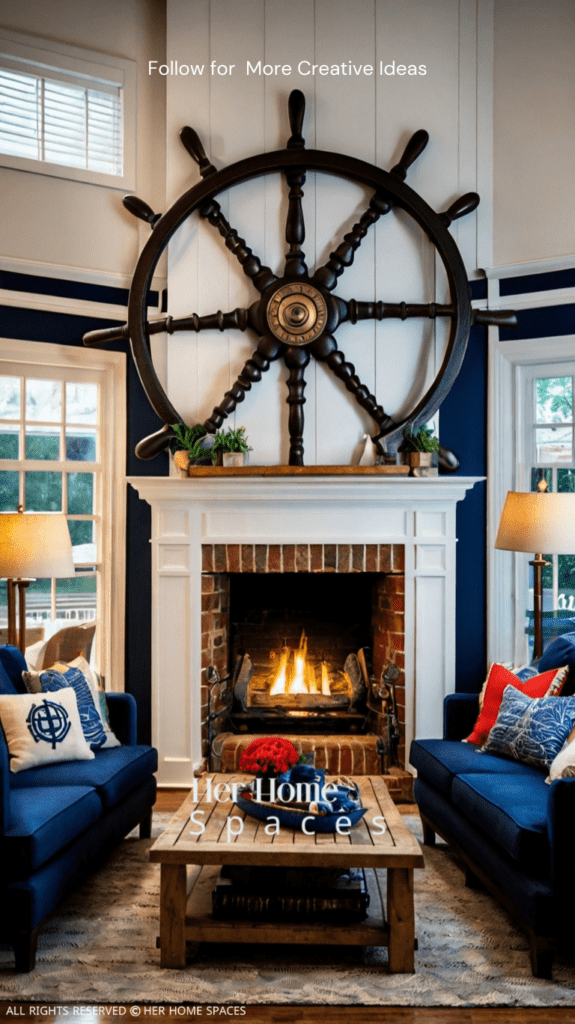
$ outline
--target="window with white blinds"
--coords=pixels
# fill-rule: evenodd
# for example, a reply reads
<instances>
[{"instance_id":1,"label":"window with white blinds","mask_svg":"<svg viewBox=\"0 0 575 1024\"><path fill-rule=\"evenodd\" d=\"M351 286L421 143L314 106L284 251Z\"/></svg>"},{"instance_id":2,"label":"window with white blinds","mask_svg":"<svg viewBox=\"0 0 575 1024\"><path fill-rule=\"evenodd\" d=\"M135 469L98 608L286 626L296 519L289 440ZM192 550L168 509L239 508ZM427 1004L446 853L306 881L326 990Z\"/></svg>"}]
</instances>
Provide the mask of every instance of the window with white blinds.
<instances>
[{"instance_id":1,"label":"window with white blinds","mask_svg":"<svg viewBox=\"0 0 575 1024\"><path fill-rule=\"evenodd\" d=\"M0 150L7 154L120 176L123 170L122 139L122 107L120 87L100 84L90 87L73 80L58 82L47 77L21 74L0 67Z\"/></svg>"},{"instance_id":2,"label":"window with white blinds","mask_svg":"<svg viewBox=\"0 0 575 1024\"><path fill-rule=\"evenodd\" d=\"M0 29L0 165L61 177L118 187L134 188L136 99L136 68L133 62L42 40L25 37Z\"/></svg>"}]
</instances>

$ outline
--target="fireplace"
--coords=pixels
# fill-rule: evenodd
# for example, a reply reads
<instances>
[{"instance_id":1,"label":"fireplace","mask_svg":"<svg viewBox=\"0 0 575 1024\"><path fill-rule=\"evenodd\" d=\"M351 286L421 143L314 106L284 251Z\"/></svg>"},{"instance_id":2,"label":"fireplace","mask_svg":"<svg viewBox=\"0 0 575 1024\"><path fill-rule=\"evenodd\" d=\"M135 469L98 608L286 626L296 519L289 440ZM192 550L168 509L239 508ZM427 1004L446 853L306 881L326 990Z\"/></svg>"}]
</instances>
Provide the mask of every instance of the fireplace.
<instances>
[{"instance_id":1,"label":"fireplace","mask_svg":"<svg viewBox=\"0 0 575 1024\"><path fill-rule=\"evenodd\" d=\"M390 745L388 716L392 713L397 734L402 733L405 720L404 653L404 551L401 545L203 545L202 552L202 667L210 671L202 701L202 749L212 770L237 769L238 754L247 744L233 742L246 734L268 733L296 737L320 734L339 738L337 764L343 736L370 737L379 741L366 744L378 755L370 762L379 768L405 761L404 741ZM393 697L381 703L381 676L388 670ZM220 686L213 669L224 681Z\"/></svg>"},{"instance_id":2,"label":"fireplace","mask_svg":"<svg viewBox=\"0 0 575 1024\"><path fill-rule=\"evenodd\" d=\"M455 475L427 479L345 475L292 476L281 466L276 477L265 466L266 476L178 478L130 478L129 482L152 507L152 699L153 741L160 754L158 781L165 786L186 786L205 765L210 690L204 671L212 663L223 677L234 667L234 627L229 618L230 582L235 577L292 574L310 579L318 573L331 577L373 575L382 615L371 627L372 673L378 681L388 660L393 660L402 674L396 696L406 752L413 737L438 736L442 733L443 697L454 689L456 504L478 480ZM350 744L361 745L362 734L351 734ZM316 733L318 744L326 734Z\"/></svg>"}]
</instances>

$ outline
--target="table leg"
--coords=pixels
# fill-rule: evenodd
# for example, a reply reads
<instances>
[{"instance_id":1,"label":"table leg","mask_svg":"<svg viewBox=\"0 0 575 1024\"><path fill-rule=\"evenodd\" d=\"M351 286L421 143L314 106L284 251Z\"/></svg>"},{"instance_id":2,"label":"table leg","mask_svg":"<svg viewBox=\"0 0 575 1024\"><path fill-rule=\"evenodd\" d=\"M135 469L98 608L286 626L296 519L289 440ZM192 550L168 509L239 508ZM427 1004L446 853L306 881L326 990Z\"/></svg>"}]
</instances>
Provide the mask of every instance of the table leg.
<instances>
[{"instance_id":1,"label":"table leg","mask_svg":"<svg viewBox=\"0 0 575 1024\"><path fill-rule=\"evenodd\" d=\"M160 919L160 966L164 968L181 969L186 967L185 919L187 898L186 871L186 865L161 863Z\"/></svg>"},{"instance_id":2,"label":"table leg","mask_svg":"<svg viewBox=\"0 0 575 1024\"><path fill-rule=\"evenodd\" d=\"M389 931L389 969L391 973L414 973L414 948L415 932L413 882L413 869L399 868L388 868L387 873L387 912Z\"/></svg>"}]
</instances>

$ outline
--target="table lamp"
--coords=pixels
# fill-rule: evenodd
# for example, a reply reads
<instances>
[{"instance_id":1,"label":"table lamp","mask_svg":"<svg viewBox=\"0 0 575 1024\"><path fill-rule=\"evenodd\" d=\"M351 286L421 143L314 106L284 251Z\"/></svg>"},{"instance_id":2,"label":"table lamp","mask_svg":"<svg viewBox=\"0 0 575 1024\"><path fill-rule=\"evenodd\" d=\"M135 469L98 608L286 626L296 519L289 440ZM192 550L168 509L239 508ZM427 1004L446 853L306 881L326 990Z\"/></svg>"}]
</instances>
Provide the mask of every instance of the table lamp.
<instances>
[{"instance_id":1,"label":"table lamp","mask_svg":"<svg viewBox=\"0 0 575 1024\"><path fill-rule=\"evenodd\" d=\"M18 645L23 654L26 646L26 627L25 590L35 578L67 578L75 575L71 541L66 517L61 513L49 513L24 512L20 505L18 511L0 513L0 574L7 579L8 643L16 644L16 605L15 590L19 590L19 630Z\"/></svg>"},{"instance_id":2,"label":"table lamp","mask_svg":"<svg viewBox=\"0 0 575 1024\"><path fill-rule=\"evenodd\" d=\"M534 658L540 657L543 651L542 606L542 569L547 563L542 554L575 554L575 493L551 493L546 490L546 482L541 480L537 492L508 492L501 518L495 544L498 549L537 553L529 563L534 570Z\"/></svg>"}]
</instances>

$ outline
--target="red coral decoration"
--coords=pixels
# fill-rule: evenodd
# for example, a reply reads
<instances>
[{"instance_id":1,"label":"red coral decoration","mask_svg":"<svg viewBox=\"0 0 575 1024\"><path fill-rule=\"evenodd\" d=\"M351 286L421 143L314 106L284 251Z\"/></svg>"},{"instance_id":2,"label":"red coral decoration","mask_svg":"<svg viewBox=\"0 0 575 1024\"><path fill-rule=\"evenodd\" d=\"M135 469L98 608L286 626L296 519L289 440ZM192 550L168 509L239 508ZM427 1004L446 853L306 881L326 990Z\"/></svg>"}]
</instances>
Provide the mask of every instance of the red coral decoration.
<instances>
[{"instance_id":1,"label":"red coral decoration","mask_svg":"<svg viewBox=\"0 0 575 1024\"><path fill-rule=\"evenodd\" d=\"M240 770L258 775L278 775L285 772L296 764L301 756L291 742L280 737L262 737L252 741L240 757Z\"/></svg>"}]
</instances>

